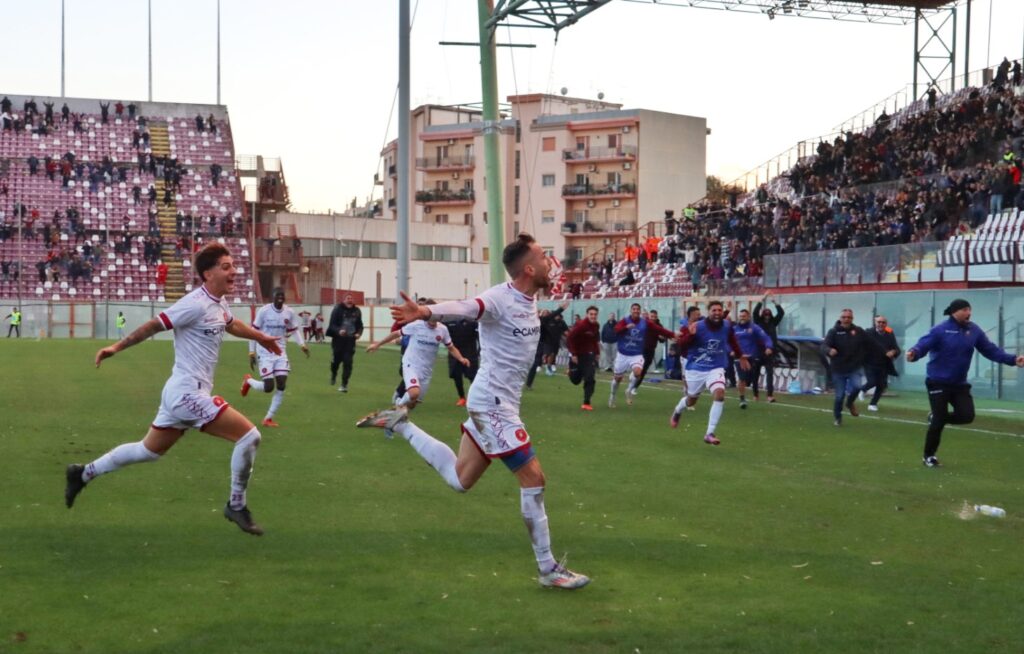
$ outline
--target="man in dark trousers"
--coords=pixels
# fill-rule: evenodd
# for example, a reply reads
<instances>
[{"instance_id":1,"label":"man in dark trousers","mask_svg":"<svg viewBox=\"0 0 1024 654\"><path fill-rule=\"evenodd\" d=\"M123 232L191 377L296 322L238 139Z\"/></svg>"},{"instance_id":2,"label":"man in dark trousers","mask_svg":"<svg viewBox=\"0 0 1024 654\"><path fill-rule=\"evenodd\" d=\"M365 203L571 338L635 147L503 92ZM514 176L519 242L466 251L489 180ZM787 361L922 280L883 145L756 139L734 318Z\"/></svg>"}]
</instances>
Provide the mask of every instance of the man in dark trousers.
<instances>
[{"instance_id":1,"label":"man in dark trousers","mask_svg":"<svg viewBox=\"0 0 1024 654\"><path fill-rule=\"evenodd\" d=\"M822 351L830 360L830 369L835 395L833 410L835 427L842 426L842 410L844 402L854 418L859 415L855 403L859 389L858 381L864 358L865 352L871 345L864 330L853 323L853 313L851 309L843 309L838 320L833 328L829 330L822 344Z\"/></svg>"},{"instance_id":2,"label":"man in dark trousers","mask_svg":"<svg viewBox=\"0 0 1024 654\"><path fill-rule=\"evenodd\" d=\"M477 321L464 318L444 322L448 329L451 340L453 344L465 359L469 360L469 365L464 365L449 352L448 357L449 376L453 381L459 397L456 406L466 406L466 393L463 378L471 380L475 379L476 371L479 366L479 331Z\"/></svg>"},{"instance_id":3,"label":"man in dark trousers","mask_svg":"<svg viewBox=\"0 0 1024 654\"><path fill-rule=\"evenodd\" d=\"M611 372L616 354L617 335L614 328L617 323L616 315L612 313L602 327L600 336L601 344L601 353L600 368L607 372Z\"/></svg>"},{"instance_id":4,"label":"man in dark trousers","mask_svg":"<svg viewBox=\"0 0 1024 654\"><path fill-rule=\"evenodd\" d=\"M565 301L560 304L558 308L552 311L542 310L539 315L540 319L540 337L537 347L534 362L529 371L526 382L526 388L531 389L537 373L537 369L542 363L547 366L547 359L546 355L549 349L550 335L554 321L561 316L565 308L569 306L569 301ZM564 330L558 332L559 341ZM564 319L559 321L564 325ZM556 346L555 353L557 353L557 341ZM554 373L548 372L549 375Z\"/></svg>"},{"instance_id":5,"label":"man in dark trousers","mask_svg":"<svg viewBox=\"0 0 1024 654\"><path fill-rule=\"evenodd\" d=\"M541 333L543 352L543 362L545 366L545 371L548 376L554 375L556 371L556 358L561 346L562 337L570 329L562 315L564 308L569 305L567 301L559 310L551 313L549 322L541 326Z\"/></svg>"},{"instance_id":6,"label":"man in dark trousers","mask_svg":"<svg viewBox=\"0 0 1024 654\"><path fill-rule=\"evenodd\" d=\"M777 302L773 302L775 309L774 315L766 305L770 295L766 294L762 300L755 305L753 313L753 322L767 334L771 341L772 355L766 356L757 362L758 368L751 373L753 394L755 401L759 399L759 387L760 367L763 366L765 371L765 381L768 403L775 403L774 392L774 361L778 351L778 336L777 329L785 314L784 310Z\"/></svg>"},{"instance_id":7,"label":"man in dark trousers","mask_svg":"<svg viewBox=\"0 0 1024 654\"><path fill-rule=\"evenodd\" d=\"M584 398L580 410L587 411L593 411L591 400L595 387L595 374L600 353L600 329L598 321L598 307L592 305L586 309L586 317L578 321L569 331L566 338L567 348L570 354L569 376L570 380L576 386L583 382Z\"/></svg>"},{"instance_id":8,"label":"man in dark trousers","mask_svg":"<svg viewBox=\"0 0 1024 654\"><path fill-rule=\"evenodd\" d=\"M967 376L976 350L991 361L1024 368L1024 355L1014 355L1006 352L991 342L980 327L970 321L972 307L965 299L955 299L943 312L949 319L936 325L906 352L906 361L913 362L929 353L925 382L931 407L922 463L928 467L939 467L941 462L935 457L941 441L942 431L946 424L968 424L974 421L975 411ZM953 413L949 414L949 405L953 405Z\"/></svg>"},{"instance_id":9,"label":"man in dark trousers","mask_svg":"<svg viewBox=\"0 0 1024 654\"><path fill-rule=\"evenodd\" d=\"M873 329L867 331L868 338L872 341L873 345L865 354L864 364L865 382L860 391L860 399L864 399L865 394L873 387L874 391L867 410L874 412L878 411L878 402L887 386L889 376L898 376L894 362L901 352L892 329L888 325L886 318L880 315L875 318Z\"/></svg>"},{"instance_id":10,"label":"man in dark trousers","mask_svg":"<svg viewBox=\"0 0 1024 654\"><path fill-rule=\"evenodd\" d=\"M659 335L656 330L651 330L646 333L643 353L644 361L641 374L634 388L638 389L644 380L649 369L656 358L657 350L660 345L668 340L663 336ZM650 322L659 326L663 326L659 319L657 310L650 310L647 317Z\"/></svg>"},{"instance_id":11,"label":"man in dark trousers","mask_svg":"<svg viewBox=\"0 0 1024 654\"><path fill-rule=\"evenodd\" d=\"M361 336L363 329L360 309L354 305L354 300L352 294L345 294L342 303L336 305L332 311L326 335L332 338L333 358L331 364L331 386L336 383L339 364L342 364L342 381L337 390L343 393L347 392L347 388L352 371L353 356L355 349L355 345Z\"/></svg>"}]
</instances>

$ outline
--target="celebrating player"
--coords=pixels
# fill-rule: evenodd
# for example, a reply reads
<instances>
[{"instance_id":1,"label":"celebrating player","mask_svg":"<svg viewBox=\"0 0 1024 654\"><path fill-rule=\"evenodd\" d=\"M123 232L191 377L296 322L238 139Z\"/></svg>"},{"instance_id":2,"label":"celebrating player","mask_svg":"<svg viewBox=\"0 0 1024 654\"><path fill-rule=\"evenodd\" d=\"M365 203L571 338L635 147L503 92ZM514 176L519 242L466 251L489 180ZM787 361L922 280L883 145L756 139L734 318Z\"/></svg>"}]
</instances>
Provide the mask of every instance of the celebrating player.
<instances>
[{"instance_id":1,"label":"celebrating player","mask_svg":"<svg viewBox=\"0 0 1024 654\"><path fill-rule=\"evenodd\" d=\"M254 371L259 370L262 379L256 379L248 374L244 375L240 393L243 397L247 396L251 387L261 389L266 393L274 392L269 408L262 424L268 427L280 427L273 419L282 404L290 367L286 349L287 339L290 334L300 346L307 358L311 355L302 334L298 329L299 319L291 308L285 305L285 294L284 289L278 288L273 290L273 302L260 308L253 323L255 328L273 336L277 339L279 350L276 354L250 340L249 357L250 368Z\"/></svg>"},{"instance_id":2,"label":"celebrating player","mask_svg":"<svg viewBox=\"0 0 1024 654\"><path fill-rule=\"evenodd\" d=\"M742 353L731 322L723 318L723 304L716 300L709 303L707 317L698 321L689 323L686 329L680 331L679 346L687 350L685 370L686 393L675 408L670 421L672 428L677 427L683 410L696 404L705 387L712 394L713 400L704 442L711 445L717 445L721 442L714 433L723 411L725 399L725 367L729 364L726 347L730 347L739 362L741 371L749 370L750 365L746 355Z\"/></svg>"},{"instance_id":3,"label":"celebrating player","mask_svg":"<svg viewBox=\"0 0 1024 654\"><path fill-rule=\"evenodd\" d=\"M195 256L194 267L203 284L122 340L97 352L94 363L98 369L101 362L163 330L174 330L175 361L172 374L164 386L157 414L143 441L122 444L87 465L71 464L66 469L65 504L71 509L78 494L96 477L132 464L156 461L172 447L188 428L195 428L235 443L231 459L231 493L224 510L224 516L249 534L262 535L263 529L253 521L246 500L246 491L260 439L260 432L244 415L232 408L220 396L212 396L213 376L224 332L246 339L254 340L272 353L281 354L277 339L233 319L224 295L233 289L236 270L229 252L222 244L214 243L207 246Z\"/></svg>"},{"instance_id":4,"label":"celebrating player","mask_svg":"<svg viewBox=\"0 0 1024 654\"><path fill-rule=\"evenodd\" d=\"M632 405L637 383L643 372L645 343L647 339L647 333L652 331L658 335L668 338L675 338L675 334L641 316L641 306L635 302L630 308L630 315L622 319L615 327L617 338L617 352L613 369L613 379L608 404L611 409L615 407L617 390L627 370L630 370L629 384L626 391L627 405Z\"/></svg>"},{"instance_id":5,"label":"celebrating player","mask_svg":"<svg viewBox=\"0 0 1024 654\"><path fill-rule=\"evenodd\" d=\"M370 344L367 348L368 353L374 352L382 345L396 341L403 337L408 337L407 345L402 357L402 372L405 389L403 394L396 403L397 407L407 407L410 412L425 396L431 381L434 365L436 361L438 345L443 344L451 355L463 366L470 366L470 361L462 355L452 341L447 327L439 323L440 315L432 315L427 319L405 324L399 329L390 333L386 338L379 342Z\"/></svg>"},{"instance_id":6,"label":"celebrating player","mask_svg":"<svg viewBox=\"0 0 1024 654\"><path fill-rule=\"evenodd\" d=\"M444 443L437 440L409 421L406 408L400 407L375 412L362 419L356 426L392 429L403 436L423 459L427 461L455 491L464 492L470 489L484 473L494 458L500 459L516 476L521 489L521 511L529 533L543 586L573 589L587 585L589 578L568 569L553 558L544 499L545 478L528 433L519 415L523 386L539 340L540 326L535 297L539 290L550 287L549 263L540 247L530 235L521 234L503 250L502 261L513 281L493 287L472 300L445 302L431 307L419 306L404 294L405 303L391 308L393 319L406 323L429 318L433 315L456 316L478 320L481 346L481 367L469 391L467 407L469 419L464 422L458 456Z\"/></svg>"},{"instance_id":7,"label":"celebrating player","mask_svg":"<svg viewBox=\"0 0 1024 654\"><path fill-rule=\"evenodd\" d=\"M749 365L747 369L741 369L737 371L740 406L741 410L747 408L745 392L748 385L756 389L756 379L754 375L758 374L763 360L772 356L771 339L761 327L751 322L751 315L748 310L744 309L739 312L739 321L734 326L734 331L742 352L747 356ZM737 361L737 366L741 366L743 360ZM755 401L757 396L755 391Z\"/></svg>"},{"instance_id":8,"label":"celebrating player","mask_svg":"<svg viewBox=\"0 0 1024 654\"><path fill-rule=\"evenodd\" d=\"M599 309L595 306L589 306L586 311L586 317L578 321L569 331L566 338L567 348L570 354L569 376L570 380L576 386L583 382L584 397L581 411L593 411L591 400L595 387L595 375L599 354L600 327L598 323L598 317Z\"/></svg>"}]
</instances>

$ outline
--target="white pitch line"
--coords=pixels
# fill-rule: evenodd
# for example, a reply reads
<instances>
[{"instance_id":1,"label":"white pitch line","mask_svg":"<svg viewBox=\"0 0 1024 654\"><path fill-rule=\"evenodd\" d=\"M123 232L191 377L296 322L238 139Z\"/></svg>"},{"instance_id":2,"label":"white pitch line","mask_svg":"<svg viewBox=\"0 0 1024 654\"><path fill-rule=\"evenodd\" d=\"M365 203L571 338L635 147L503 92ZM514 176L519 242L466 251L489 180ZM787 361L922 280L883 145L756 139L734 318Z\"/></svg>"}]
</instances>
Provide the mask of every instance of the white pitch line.
<instances>
[{"instance_id":1,"label":"white pitch line","mask_svg":"<svg viewBox=\"0 0 1024 654\"><path fill-rule=\"evenodd\" d=\"M949 424L944 428L947 430L952 429L969 432L991 435L1007 436L1015 438L1024 438L1024 434L997 431ZM923 427L927 426L927 422L899 418L867 415L862 412L858 419L865 418L875 420L913 425ZM832 410L793 404L776 401L775 404L781 406L831 414ZM681 393L681 386L679 390L660 387L661 382L657 384L646 383L641 387L670 392Z\"/></svg>"}]
</instances>

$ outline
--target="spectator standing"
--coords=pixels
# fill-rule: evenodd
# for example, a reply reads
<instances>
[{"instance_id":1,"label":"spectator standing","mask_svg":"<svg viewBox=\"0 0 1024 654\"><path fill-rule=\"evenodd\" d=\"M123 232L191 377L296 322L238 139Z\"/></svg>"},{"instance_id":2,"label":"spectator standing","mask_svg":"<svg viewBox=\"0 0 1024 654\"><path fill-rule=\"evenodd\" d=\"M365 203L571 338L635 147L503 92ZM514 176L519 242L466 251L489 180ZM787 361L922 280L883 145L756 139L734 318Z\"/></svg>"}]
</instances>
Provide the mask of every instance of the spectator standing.
<instances>
[{"instance_id":1,"label":"spectator standing","mask_svg":"<svg viewBox=\"0 0 1024 654\"><path fill-rule=\"evenodd\" d=\"M929 354L925 383L931 408L923 455L923 464L928 467L937 467L941 465L936 456L941 440L942 432L946 424L968 424L974 421L975 411L967 377L975 349L991 361L1024 368L1024 355L1014 355L1006 352L991 342L980 327L971 321L971 305L964 299L954 299L943 313L950 318L935 326L906 352L906 361L913 362ZM949 414L949 405L953 405L953 413Z\"/></svg>"},{"instance_id":2,"label":"spectator standing","mask_svg":"<svg viewBox=\"0 0 1024 654\"><path fill-rule=\"evenodd\" d=\"M860 391L860 400L864 399L867 392L873 387L874 391L867 410L874 412L878 411L878 403L884 391L888 387L888 376L898 376L894 362L901 352L892 329L888 325L886 318L880 315L875 317L874 324L874 329L868 330L867 334L873 345L866 353L864 363L865 382Z\"/></svg>"},{"instance_id":3,"label":"spectator standing","mask_svg":"<svg viewBox=\"0 0 1024 654\"><path fill-rule=\"evenodd\" d=\"M360 309L355 306L353 295L348 293L343 296L343 302L336 305L332 311L326 335L332 338L332 344L333 356L331 366L331 386L336 383L339 364L342 368L342 381L337 390L343 393L347 393L348 385L353 369L353 355L355 351L355 345L363 333L363 324Z\"/></svg>"},{"instance_id":4,"label":"spectator standing","mask_svg":"<svg viewBox=\"0 0 1024 654\"><path fill-rule=\"evenodd\" d=\"M751 374L753 381L752 388L755 401L759 400L759 388L760 366L764 366L765 374L765 384L768 404L775 402L774 393L774 364L778 350L778 327L784 317L785 313L781 305L773 301L775 308L775 315L766 305L771 294L767 294L754 306L753 317L753 322L767 334L771 341L772 354L763 358L755 364L759 367Z\"/></svg>"},{"instance_id":5,"label":"spectator standing","mask_svg":"<svg viewBox=\"0 0 1024 654\"><path fill-rule=\"evenodd\" d=\"M867 339L865 331L853 322L854 317L851 309L843 309L834 327L827 334L822 344L822 351L828 357L835 396L833 408L834 425L838 427L842 425L842 410L844 401L851 415L855 417L859 415L855 403L859 388L857 383L864 359L865 350L872 345Z\"/></svg>"}]
</instances>

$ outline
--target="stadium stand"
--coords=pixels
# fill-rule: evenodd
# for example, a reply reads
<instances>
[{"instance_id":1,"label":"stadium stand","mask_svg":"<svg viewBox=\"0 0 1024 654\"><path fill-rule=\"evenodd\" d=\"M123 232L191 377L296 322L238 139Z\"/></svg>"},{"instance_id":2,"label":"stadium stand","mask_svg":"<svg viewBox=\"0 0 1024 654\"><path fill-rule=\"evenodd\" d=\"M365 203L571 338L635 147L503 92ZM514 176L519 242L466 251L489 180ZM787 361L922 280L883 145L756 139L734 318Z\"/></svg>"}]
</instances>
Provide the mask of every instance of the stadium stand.
<instances>
[{"instance_id":1,"label":"stadium stand","mask_svg":"<svg viewBox=\"0 0 1024 654\"><path fill-rule=\"evenodd\" d=\"M698 290L709 281L759 277L766 255L945 241L936 256L935 266L981 263L1016 263L1024 259L1020 243L1020 210L1024 208L1021 153L1024 148L1024 103L1019 74L1012 79L996 79L989 86L967 88L936 98L933 104L921 99L891 117L884 113L863 133L846 132L830 142L822 140L814 155L803 158L783 174L725 204L700 203L695 220L685 220L675 230L654 222L646 226L647 233L665 237L655 261L642 268L627 256L629 241L590 255L582 264L590 278L582 285L580 297L639 297L677 294L680 282ZM620 285L631 268L637 283ZM616 260L610 270L604 262L610 254ZM642 240L643 226L631 244Z\"/></svg>"},{"instance_id":2,"label":"stadium stand","mask_svg":"<svg viewBox=\"0 0 1024 654\"><path fill-rule=\"evenodd\" d=\"M249 242L243 235L243 199L235 169L230 123L225 108L205 105L118 102L114 113L108 101L4 96L0 104L0 298L22 297L58 301L77 300L172 301L190 290L196 281L190 273L190 254L212 238L229 246L239 270L233 302L248 301L255 293Z\"/></svg>"}]
</instances>

